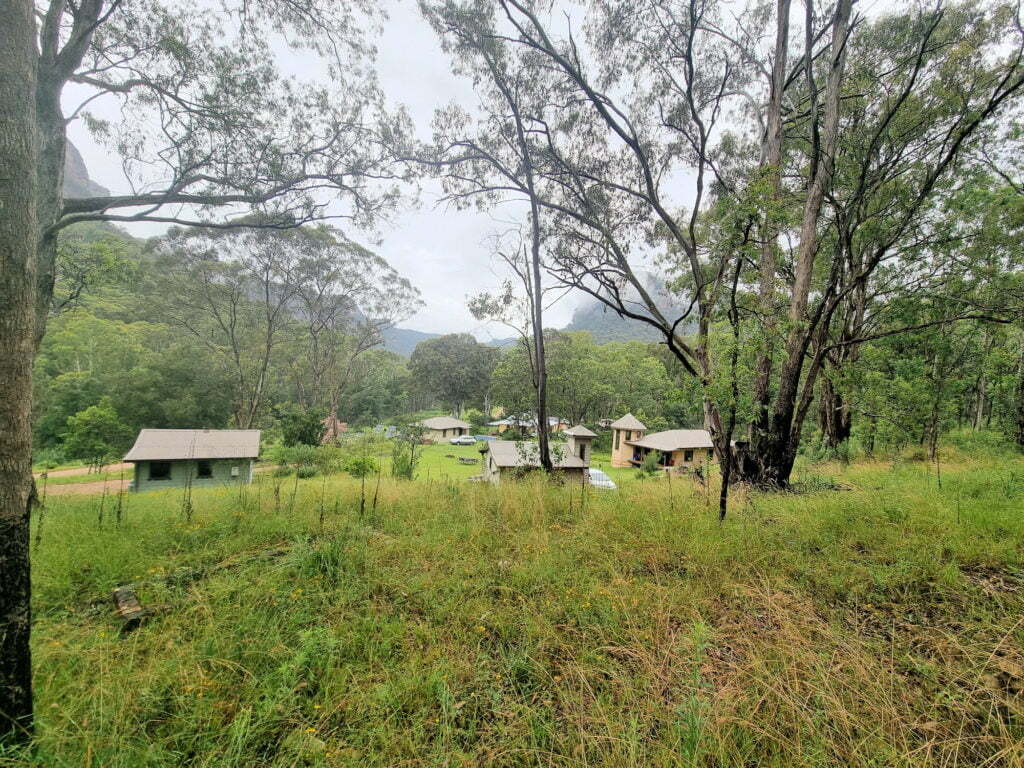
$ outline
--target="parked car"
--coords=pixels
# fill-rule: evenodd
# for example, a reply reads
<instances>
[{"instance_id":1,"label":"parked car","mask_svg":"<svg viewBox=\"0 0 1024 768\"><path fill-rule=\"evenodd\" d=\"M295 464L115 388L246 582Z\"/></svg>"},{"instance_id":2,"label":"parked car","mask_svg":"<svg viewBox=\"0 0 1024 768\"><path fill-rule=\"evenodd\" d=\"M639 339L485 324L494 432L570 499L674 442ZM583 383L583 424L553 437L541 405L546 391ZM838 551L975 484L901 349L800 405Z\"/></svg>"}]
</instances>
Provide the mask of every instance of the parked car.
<instances>
[{"instance_id":1,"label":"parked car","mask_svg":"<svg viewBox=\"0 0 1024 768\"><path fill-rule=\"evenodd\" d=\"M589 482L591 486L600 489L614 490L618 487L608 474L599 469L591 468L589 471Z\"/></svg>"},{"instance_id":2,"label":"parked car","mask_svg":"<svg viewBox=\"0 0 1024 768\"><path fill-rule=\"evenodd\" d=\"M476 442L475 438L471 435L464 435L450 438L449 442L453 445L474 445Z\"/></svg>"}]
</instances>

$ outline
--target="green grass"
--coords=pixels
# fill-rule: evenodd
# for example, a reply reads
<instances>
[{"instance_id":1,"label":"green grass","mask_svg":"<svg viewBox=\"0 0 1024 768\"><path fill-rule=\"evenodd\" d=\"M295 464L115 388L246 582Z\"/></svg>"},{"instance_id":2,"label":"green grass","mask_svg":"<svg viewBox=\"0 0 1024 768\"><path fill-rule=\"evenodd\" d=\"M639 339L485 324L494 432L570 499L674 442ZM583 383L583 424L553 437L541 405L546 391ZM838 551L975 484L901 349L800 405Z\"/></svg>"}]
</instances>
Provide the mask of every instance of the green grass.
<instances>
[{"instance_id":1,"label":"green grass","mask_svg":"<svg viewBox=\"0 0 1024 768\"><path fill-rule=\"evenodd\" d=\"M470 446L452 445L446 442L432 445L424 445L417 449L420 457L416 472L417 479L443 481L443 480L460 481L482 473L482 465L479 461L480 457L479 447L482 443ZM458 461L458 457L478 459L475 465L462 464ZM389 463L385 461L385 472Z\"/></svg>"},{"instance_id":2,"label":"green grass","mask_svg":"<svg viewBox=\"0 0 1024 768\"><path fill-rule=\"evenodd\" d=\"M495 487L442 480L440 468L461 469L442 446L424 452L431 477L410 484L383 479L374 509L372 480L360 505L360 482L351 478L261 479L247 490L197 490L191 519L185 519L180 490L130 496L122 526L98 522L98 497L54 496L45 510L34 570L38 738L34 754L7 763L55 766L597 766L608 767L1024 766L1024 462L1019 458L951 462L944 467L940 490L928 465L868 463L803 467L806 494L756 495L738 491L725 524L715 522L714 495L693 490L686 481L635 481L607 494L529 482ZM122 638L108 597L115 586L136 581L143 605L164 608L141 630ZM833 480L852 490L814 492Z\"/></svg>"}]
</instances>

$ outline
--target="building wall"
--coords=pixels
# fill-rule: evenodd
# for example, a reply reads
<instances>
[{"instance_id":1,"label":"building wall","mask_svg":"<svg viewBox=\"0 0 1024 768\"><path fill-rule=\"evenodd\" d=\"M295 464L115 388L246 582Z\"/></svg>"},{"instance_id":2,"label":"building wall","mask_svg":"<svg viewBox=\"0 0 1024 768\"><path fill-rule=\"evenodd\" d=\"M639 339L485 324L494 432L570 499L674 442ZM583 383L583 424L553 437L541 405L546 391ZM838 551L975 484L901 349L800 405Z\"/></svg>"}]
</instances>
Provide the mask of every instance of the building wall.
<instances>
[{"instance_id":1,"label":"building wall","mask_svg":"<svg viewBox=\"0 0 1024 768\"><path fill-rule=\"evenodd\" d=\"M667 469L677 474L707 464L713 460L713 456L707 455L710 449L702 448L695 448L691 449L683 449L676 451L671 454L672 465ZM687 460L687 451L690 451L690 458Z\"/></svg>"},{"instance_id":2,"label":"building wall","mask_svg":"<svg viewBox=\"0 0 1024 768\"><path fill-rule=\"evenodd\" d=\"M514 468L502 468L495 465L490 455L491 454L487 454L484 461L482 476L484 480L496 485L501 483L501 476L503 471L508 472L510 476L514 478L518 476L519 472ZM569 469L557 470L563 473L567 481L576 484L581 484L586 482L588 469L580 468L571 468ZM531 471L541 471L538 467Z\"/></svg>"},{"instance_id":3,"label":"building wall","mask_svg":"<svg viewBox=\"0 0 1024 768\"><path fill-rule=\"evenodd\" d=\"M190 479L193 487L221 486L252 482L253 459L244 459L224 459L210 460L212 476L207 478L197 478L198 464L197 460L183 460L171 461L171 476L165 480L149 480L150 461L135 462L134 491L145 491L184 487ZM238 466L238 477L232 477L231 469Z\"/></svg>"},{"instance_id":4,"label":"building wall","mask_svg":"<svg viewBox=\"0 0 1024 768\"><path fill-rule=\"evenodd\" d=\"M613 429L611 463L612 467L627 467L632 466L631 462L634 450L633 446L628 445L626 441L640 439L646 432L639 430L631 430Z\"/></svg>"},{"instance_id":5,"label":"building wall","mask_svg":"<svg viewBox=\"0 0 1024 768\"><path fill-rule=\"evenodd\" d=\"M570 435L566 441L566 449L569 454L579 457L589 465L591 460L592 446L592 438L580 438Z\"/></svg>"},{"instance_id":6,"label":"building wall","mask_svg":"<svg viewBox=\"0 0 1024 768\"><path fill-rule=\"evenodd\" d=\"M423 439L428 440L434 443L438 443L447 442L450 438L459 436L469 434L470 430L466 428L449 428L444 430L430 429L426 429L423 433Z\"/></svg>"}]
</instances>

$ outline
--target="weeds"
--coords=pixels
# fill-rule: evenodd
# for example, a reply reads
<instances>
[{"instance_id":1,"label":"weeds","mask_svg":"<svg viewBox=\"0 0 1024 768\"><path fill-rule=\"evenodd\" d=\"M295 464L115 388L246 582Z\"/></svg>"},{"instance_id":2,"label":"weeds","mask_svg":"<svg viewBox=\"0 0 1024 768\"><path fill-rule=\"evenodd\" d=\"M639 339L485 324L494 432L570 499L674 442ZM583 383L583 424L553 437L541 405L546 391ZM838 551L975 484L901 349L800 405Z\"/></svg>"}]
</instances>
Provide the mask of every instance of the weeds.
<instances>
[{"instance_id":1,"label":"weeds","mask_svg":"<svg viewBox=\"0 0 1024 768\"><path fill-rule=\"evenodd\" d=\"M1024 523L1019 510L1020 459L970 461L954 453L943 460L943 492L936 487L929 463L818 465L799 494L738 495L722 526L704 500L712 490L686 479L625 483L609 494L545 485L538 478L501 486L375 479L373 515L359 515L362 480L343 476L293 482L288 514L281 514L280 479L260 478L274 490L275 506L265 511L237 489L195 489L196 510L190 521L176 514L174 491L139 494L121 528L95 528L95 499L50 496L45 540L36 547L35 591L38 734L34 753L0 765L207 766L528 766L792 768L835 766L1024 766ZM124 641L109 610L95 607L114 587L135 582L142 604L167 608ZM175 573L203 573L177 587ZM275 559L245 556L281 547Z\"/></svg>"}]
</instances>

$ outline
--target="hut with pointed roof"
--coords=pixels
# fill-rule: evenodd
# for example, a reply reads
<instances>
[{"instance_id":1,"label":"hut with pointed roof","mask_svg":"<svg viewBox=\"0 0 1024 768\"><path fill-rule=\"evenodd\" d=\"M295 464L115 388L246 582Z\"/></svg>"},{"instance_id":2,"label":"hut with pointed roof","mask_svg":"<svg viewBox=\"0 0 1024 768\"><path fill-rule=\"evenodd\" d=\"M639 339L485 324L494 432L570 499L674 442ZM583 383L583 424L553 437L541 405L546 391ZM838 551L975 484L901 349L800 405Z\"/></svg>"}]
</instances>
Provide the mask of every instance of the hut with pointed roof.
<instances>
[{"instance_id":1,"label":"hut with pointed roof","mask_svg":"<svg viewBox=\"0 0 1024 768\"><path fill-rule=\"evenodd\" d=\"M612 442L611 467L628 467L633 466L633 450L628 441L642 438L646 433L647 429L645 425L631 413L627 414L612 422L610 426L612 430Z\"/></svg>"}]
</instances>

